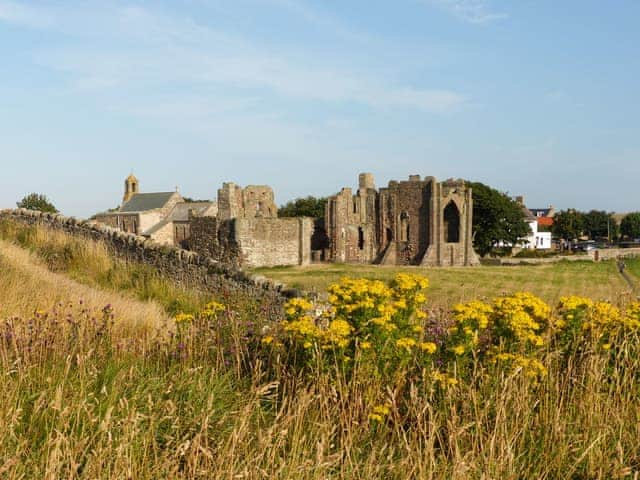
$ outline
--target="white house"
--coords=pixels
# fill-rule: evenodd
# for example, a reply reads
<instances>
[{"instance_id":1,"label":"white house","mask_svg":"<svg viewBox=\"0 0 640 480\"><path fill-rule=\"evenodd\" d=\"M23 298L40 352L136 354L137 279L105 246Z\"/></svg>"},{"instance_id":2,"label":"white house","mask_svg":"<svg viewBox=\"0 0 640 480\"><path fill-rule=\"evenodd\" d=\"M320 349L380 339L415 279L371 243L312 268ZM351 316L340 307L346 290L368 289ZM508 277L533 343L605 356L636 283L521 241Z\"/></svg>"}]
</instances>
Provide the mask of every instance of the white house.
<instances>
[{"instance_id":1,"label":"white house","mask_svg":"<svg viewBox=\"0 0 640 480\"><path fill-rule=\"evenodd\" d=\"M528 236L524 238L522 248L529 249L538 249L542 250L547 249L551 249L551 244L552 236L551 232L539 232L539 223L541 219L546 217L546 215L534 215L524 204L524 198L520 196L516 197L516 201L521 204L525 215L525 220L528 224L531 232ZM536 212L542 211L539 208ZM550 223L544 222L548 225Z\"/></svg>"},{"instance_id":2,"label":"white house","mask_svg":"<svg viewBox=\"0 0 640 480\"><path fill-rule=\"evenodd\" d=\"M526 242L523 246L523 248L534 249L551 249L551 242L552 236L551 232L538 232L538 221L534 220L526 219L532 233L526 238Z\"/></svg>"}]
</instances>

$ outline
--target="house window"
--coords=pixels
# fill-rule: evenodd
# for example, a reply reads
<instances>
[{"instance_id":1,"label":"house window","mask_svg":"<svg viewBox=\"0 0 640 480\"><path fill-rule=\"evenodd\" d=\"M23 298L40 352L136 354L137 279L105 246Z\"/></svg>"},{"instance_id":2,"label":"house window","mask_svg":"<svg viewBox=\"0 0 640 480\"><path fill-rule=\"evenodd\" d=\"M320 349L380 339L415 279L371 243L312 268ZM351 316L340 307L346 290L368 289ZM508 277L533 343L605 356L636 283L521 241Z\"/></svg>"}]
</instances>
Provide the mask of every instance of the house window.
<instances>
[{"instance_id":1,"label":"house window","mask_svg":"<svg viewBox=\"0 0 640 480\"><path fill-rule=\"evenodd\" d=\"M360 250L363 250L364 248L364 232L361 226L358 229L358 245Z\"/></svg>"}]
</instances>

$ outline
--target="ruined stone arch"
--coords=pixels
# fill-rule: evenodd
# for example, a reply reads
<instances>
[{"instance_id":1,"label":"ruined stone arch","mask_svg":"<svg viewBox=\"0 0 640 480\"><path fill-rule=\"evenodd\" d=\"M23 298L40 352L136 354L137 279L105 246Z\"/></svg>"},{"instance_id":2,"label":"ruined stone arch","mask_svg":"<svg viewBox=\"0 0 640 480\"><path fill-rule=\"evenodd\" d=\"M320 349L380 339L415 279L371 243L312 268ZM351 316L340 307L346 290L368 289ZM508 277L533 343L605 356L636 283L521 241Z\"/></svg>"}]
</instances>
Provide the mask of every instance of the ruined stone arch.
<instances>
[{"instance_id":1,"label":"ruined stone arch","mask_svg":"<svg viewBox=\"0 0 640 480\"><path fill-rule=\"evenodd\" d=\"M445 241L447 243L460 243L460 229L461 225L460 216L461 218L460 211L455 201L451 200L444 209L443 214L443 221Z\"/></svg>"}]
</instances>

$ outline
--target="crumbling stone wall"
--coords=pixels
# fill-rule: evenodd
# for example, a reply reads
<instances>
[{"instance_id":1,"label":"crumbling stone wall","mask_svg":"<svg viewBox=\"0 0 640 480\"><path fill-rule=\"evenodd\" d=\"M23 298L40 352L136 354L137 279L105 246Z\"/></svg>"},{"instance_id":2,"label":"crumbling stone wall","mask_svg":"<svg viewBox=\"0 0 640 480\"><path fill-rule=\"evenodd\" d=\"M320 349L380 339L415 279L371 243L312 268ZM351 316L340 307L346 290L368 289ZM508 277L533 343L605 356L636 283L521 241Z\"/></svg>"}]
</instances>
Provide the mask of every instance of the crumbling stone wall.
<instances>
[{"instance_id":1,"label":"crumbling stone wall","mask_svg":"<svg viewBox=\"0 0 640 480\"><path fill-rule=\"evenodd\" d=\"M330 241L329 260L352 263L377 263L395 265L418 265L431 266L476 265L479 261L473 249L471 236L472 204L471 190L460 180L450 180L440 183L430 176L423 179L418 175L411 175L407 181L390 181L387 187L376 191L371 174L360 174L359 188L355 196L348 187L329 199L325 216L326 230Z\"/></svg>"},{"instance_id":2,"label":"crumbling stone wall","mask_svg":"<svg viewBox=\"0 0 640 480\"><path fill-rule=\"evenodd\" d=\"M313 218L239 218L234 220L234 240L241 254L243 266L251 267L262 266L297 265L308 265L311 260L311 239L313 231Z\"/></svg>"},{"instance_id":3,"label":"crumbling stone wall","mask_svg":"<svg viewBox=\"0 0 640 480\"><path fill-rule=\"evenodd\" d=\"M440 183L434 182L431 203L430 234L429 248L421 264L427 266L479 265L479 259L473 248L472 239L472 225L473 205L472 190L461 180L448 180Z\"/></svg>"},{"instance_id":4,"label":"crumbling stone wall","mask_svg":"<svg viewBox=\"0 0 640 480\"><path fill-rule=\"evenodd\" d=\"M252 185L242 188L234 183L230 182L223 184L222 188L218 190L218 217L223 220L227 220L235 218L252 218L256 217L267 218L277 218L277 208L273 191L270 186L264 186Z\"/></svg>"},{"instance_id":5,"label":"crumbling stone wall","mask_svg":"<svg viewBox=\"0 0 640 480\"><path fill-rule=\"evenodd\" d=\"M190 215L190 237L187 244L189 250L216 260L234 268L240 268L242 261L239 248L235 240L235 231L234 220L228 220L222 221L216 217L192 215Z\"/></svg>"},{"instance_id":6,"label":"crumbling stone wall","mask_svg":"<svg viewBox=\"0 0 640 480\"><path fill-rule=\"evenodd\" d=\"M0 210L0 220L7 219L27 225L41 225L47 228L63 231L75 236L102 242L114 256L129 262L136 262L148 265L154 268L165 277L179 285L219 294L232 291L239 291L258 298L265 297L265 304L281 305L287 297L298 294L296 291L286 289L282 284L270 281L263 277L250 275L235 267L205 255L169 246L161 245L144 237L126 233L94 221L86 221L60 215L22 209L15 210ZM280 315L279 311L273 314Z\"/></svg>"},{"instance_id":7,"label":"crumbling stone wall","mask_svg":"<svg viewBox=\"0 0 640 480\"><path fill-rule=\"evenodd\" d=\"M326 232L330 242L329 253L330 260L349 263L371 263L377 258L379 247L379 239L376 229L377 216L378 212L377 195L371 174L364 173L359 176L359 188L354 196L350 188L344 188L336 195L328 199L325 215L325 224Z\"/></svg>"},{"instance_id":8,"label":"crumbling stone wall","mask_svg":"<svg viewBox=\"0 0 640 480\"><path fill-rule=\"evenodd\" d=\"M380 220L378 225L380 237L385 239L383 243L383 250L387 253L386 258L381 259L381 263L405 265L419 264L424 256L429 244L429 227L430 211L429 206L432 194L433 183L436 181L431 176L422 181L418 175L410 177L408 181L390 181L388 187L380 190ZM393 248L394 252L385 251Z\"/></svg>"},{"instance_id":9,"label":"crumbling stone wall","mask_svg":"<svg viewBox=\"0 0 640 480\"><path fill-rule=\"evenodd\" d=\"M311 259L311 239L313 232L313 218L239 218L224 220L213 217L204 217L192 215L190 219L191 227L191 235L187 245L189 249L235 267L247 267L289 265L307 265Z\"/></svg>"}]
</instances>

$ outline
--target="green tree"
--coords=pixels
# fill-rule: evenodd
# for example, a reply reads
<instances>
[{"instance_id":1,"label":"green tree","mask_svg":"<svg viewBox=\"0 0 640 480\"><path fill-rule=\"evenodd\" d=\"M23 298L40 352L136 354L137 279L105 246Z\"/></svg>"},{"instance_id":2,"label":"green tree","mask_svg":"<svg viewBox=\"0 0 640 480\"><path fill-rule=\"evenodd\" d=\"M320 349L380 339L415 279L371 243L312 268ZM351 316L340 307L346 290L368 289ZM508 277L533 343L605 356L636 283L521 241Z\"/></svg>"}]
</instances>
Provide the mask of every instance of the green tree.
<instances>
[{"instance_id":1,"label":"green tree","mask_svg":"<svg viewBox=\"0 0 640 480\"><path fill-rule=\"evenodd\" d=\"M303 216L317 218L323 218L327 201L326 197L317 198L312 196L308 196L303 198L297 198L294 200L288 202L279 208L278 213L278 217L298 217Z\"/></svg>"},{"instance_id":2,"label":"green tree","mask_svg":"<svg viewBox=\"0 0 640 480\"><path fill-rule=\"evenodd\" d=\"M523 207L507 195L480 182L468 182L472 189L473 203L473 239L475 249L484 256L501 243L516 245L531 232L529 226L525 221Z\"/></svg>"},{"instance_id":3,"label":"green tree","mask_svg":"<svg viewBox=\"0 0 640 480\"><path fill-rule=\"evenodd\" d=\"M599 237L602 238L606 237L611 239L617 237L617 223L613 217L613 214L597 210L592 210L583 215L584 229L584 233L589 236L589 238L594 239Z\"/></svg>"},{"instance_id":4,"label":"green tree","mask_svg":"<svg viewBox=\"0 0 640 480\"><path fill-rule=\"evenodd\" d=\"M627 215L622 219L620 226L620 230L621 234L629 238L635 239L640 237L640 212L635 212Z\"/></svg>"},{"instance_id":5,"label":"green tree","mask_svg":"<svg viewBox=\"0 0 640 480\"><path fill-rule=\"evenodd\" d=\"M21 201L17 202L17 206L20 208L25 208L31 210L38 210L42 212L58 213L58 211L45 195L34 193L25 196Z\"/></svg>"},{"instance_id":6,"label":"green tree","mask_svg":"<svg viewBox=\"0 0 640 480\"><path fill-rule=\"evenodd\" d=\"M568 209L560 212L555 215L552 230L554 236L568 240L573 240L582 236L585 229L585 214L574 209Z\"/></svg>"}]
</instances>

